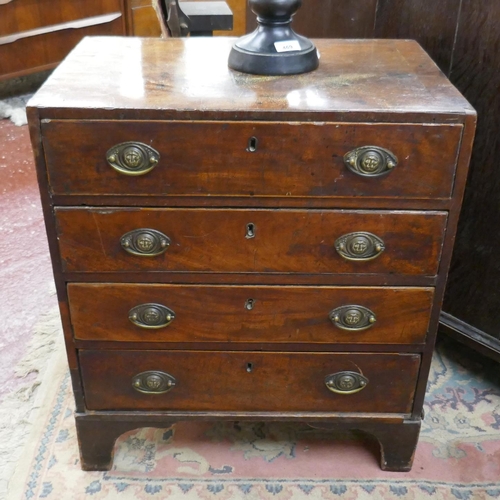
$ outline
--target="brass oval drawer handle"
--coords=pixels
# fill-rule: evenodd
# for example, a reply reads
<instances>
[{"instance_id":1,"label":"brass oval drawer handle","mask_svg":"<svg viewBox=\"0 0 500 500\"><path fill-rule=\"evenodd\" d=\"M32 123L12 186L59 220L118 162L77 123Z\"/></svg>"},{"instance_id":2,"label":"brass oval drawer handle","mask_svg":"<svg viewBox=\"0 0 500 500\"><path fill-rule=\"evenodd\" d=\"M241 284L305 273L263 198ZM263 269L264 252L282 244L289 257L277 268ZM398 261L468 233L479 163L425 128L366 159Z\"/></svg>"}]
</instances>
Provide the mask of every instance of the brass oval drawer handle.
<instances>
[{"instance_id":1,"label":"brass oval drawer handle","mask_svg":"<svg viewBox=\"0 0 500 500\"><path fill-rule=\"evenodd\" d=\"M332 310L329 314L330 319L334 325L341 329L349 331L362 331L371 327L376 321L376 316L371 310L363 306L355 305L345 305Z\"/></svg>"},{"instance_id":2,"label":"brass oval drawer handle","mask_svg":"<svg viewBox=\"0 0 500 500\"><path fill-rule=\"evenodd\" d=\"M145 144L138 142L125 142L116 145L109 149L106 154L106 158L109 165L117 171L126 175L137 176L146 174L154 168L158 163L161 155L153 148Z\"/></svg>"},{"instance_id":3,"label":"brass oval drawer handle","mask_svg":"<svg viewBox=\"0 0 500 500\"><path fill-rule=\"evenodd\" d=\"M328 389L334 393L346 395L357 393L366 387L368 383L368 379L359 373L348 371L343 371L333 374L327 375L325 378L325 384Z\"/></svg>"},{"instance_id":4,"label":"brass oval drawer handle","mask_svg":"<svg viewBox=\"0 0 500 500\"><path fill-rule=\"evenodd\" d=\"M345 166L352 172L363 177L380 177L392 171L398 165L398 159L391 151L377 146L363 146L355 149L345 154L344 159Z\"/></svg>"},{"instance_id":5,"label":"brass oval drawer handle","mask_svg":"<svg viewBox=\"0 0 500 500\"><path fill-rule=\"evenodd\" d=\"M153 229L145 228L139 228L131 231L123 235L120 240L121 245L124 250L133 255L140 256L155 256L163 254L170 244L170 238L161 232Z\"/></svg>"},{"instance_id":6,"label":"brass oval drawer handle","mask_svg":"<svg viewBox=\"0 0 500 500\"><path fill-rule=\"evenodd\" d=\"M373 234L366 232L354 232L343 235L335 241L335 249L344 259L352 261L367 261L377 258L385 249L385 245L381 238Z\"/></svg>"},{"instance_id":7,"label":"brass oval drawer handle","mask_svg":"<svg viewBox=\"0 0 500 500\"><path fill-rule=\"evenodd\" d=\"M175 312L163 305L152 303L146 303L133 307L129 312L129 320L136 326L147 329L159 329L167 326L172 322L175 317Z\"/></svg>"},{"instance_id":8,"label":"brass oval drawer handle","mask_svg":"<svg viewBox=\"0 0 500 500\"><path fill-rule=\"evenodd\" d=\"M145 371L134 376L132 380L132 386L136 391L147 394L162 394L168 392L176 386L176 379L171 375L165 372L159 371Z\"/></svg>"}]
</instances>

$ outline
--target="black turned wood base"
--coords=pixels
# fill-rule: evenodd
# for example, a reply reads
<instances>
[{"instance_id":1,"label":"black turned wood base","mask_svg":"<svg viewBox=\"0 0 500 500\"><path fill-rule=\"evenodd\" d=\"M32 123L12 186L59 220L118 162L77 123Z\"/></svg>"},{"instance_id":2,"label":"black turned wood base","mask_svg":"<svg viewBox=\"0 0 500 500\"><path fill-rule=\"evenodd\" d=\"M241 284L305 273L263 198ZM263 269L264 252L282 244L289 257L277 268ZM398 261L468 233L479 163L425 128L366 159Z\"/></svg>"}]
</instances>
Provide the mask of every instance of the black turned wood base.
<instances>
[{"instance_id":1,"label":"black turned wood base","mask_svg":"<svg viewBox=\"0 0 500 500\"><path fill-rule=\"evenodd\" d=\"M135 414L124 414L114 415L110 413L96 414L76 414L76 424L82 469L88 471L103 471L111 469L113 460L115 442L123 433L142 427L168 427L177 421L197 419L212 420L255 420L294 421L306 423L312 427L325 430L359 430L372 435L378 440L381 450L381 469L385 471L407 472L411 469L420 431L421 420L398 420L377 421L365 419L352 418L333 421L326 418L301 418L297 415L280 418L272 415L267 416L235 415L220 415L216 417L206 414L199 416L188 414L174 418L169 415L154 414L149 416Z\"/></svg>"}]
</instances>

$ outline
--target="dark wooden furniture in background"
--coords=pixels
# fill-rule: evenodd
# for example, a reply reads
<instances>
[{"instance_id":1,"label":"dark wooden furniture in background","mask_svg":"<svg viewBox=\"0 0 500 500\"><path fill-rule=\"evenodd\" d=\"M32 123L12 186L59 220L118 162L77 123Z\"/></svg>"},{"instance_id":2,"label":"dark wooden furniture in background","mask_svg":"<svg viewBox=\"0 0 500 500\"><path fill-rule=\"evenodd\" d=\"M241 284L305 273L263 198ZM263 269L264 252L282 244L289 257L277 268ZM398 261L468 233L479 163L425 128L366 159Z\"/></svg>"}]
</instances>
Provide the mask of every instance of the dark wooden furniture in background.
<instances>
[{"instance_id":1,"label":"dark wooden furniture in background","mask_svg":"<svg viewBox=\"0 0 500 500\"><path fill-rule=\"evenodd\" d=\"M161 28L155 10L152 5L152 0L125 0L127 19L127 34L134 36L145 37L161 37Z\"/></svg>"},{"instance_id":2,"label":"dark wooden furniture in background","mask_svg":"<svg viewBox=\"0 0 500 500\"><path fill-rule=\"evenodd\" d=\"M122 432L142 426L163 426L181 419L266 420L303 421L320 428L358 428L375 435L382 447L381 468L401 471L410 469L421 423L423 401L475 126L475 113L414 41L317 41L322 63L316 72L290 77L263 78L228 70L227 59L234 38L140 39L107 38L86 38L47 81L28 107L31 131L77 409L76 419L83 469L99 470L111 467L113 443Z\"/></svg>"},{"instance_id":3,"label":"dark wooden furniture in background","mask_svg":"<svg viewBox=\"0 0 500 500\"><path fill-rule=\"evenodd\" d=\"M415 39L421 44L451 81L466 97L478 112L478 123L471 164L441 318L441 330L500 362L500 328L498 320L500 309L500 122L500 3L496 0L342 0L305 0L293 24L298 32L310 37L375 38ZM253 14L247 12L247 32L255 25Z\"/></svg>"},{"instance_id":4,"label":"dark wooden furniture in background","mask_svg":"<svg viewBox=\"0 0 500 500\"><path fill-rule=\"evenodd\" d=\"M0 4L0 79L5 79L54 68L85 35L122 35L126 33L125 7L122 0L13 0Z\"/></svg>"}]
</instances>

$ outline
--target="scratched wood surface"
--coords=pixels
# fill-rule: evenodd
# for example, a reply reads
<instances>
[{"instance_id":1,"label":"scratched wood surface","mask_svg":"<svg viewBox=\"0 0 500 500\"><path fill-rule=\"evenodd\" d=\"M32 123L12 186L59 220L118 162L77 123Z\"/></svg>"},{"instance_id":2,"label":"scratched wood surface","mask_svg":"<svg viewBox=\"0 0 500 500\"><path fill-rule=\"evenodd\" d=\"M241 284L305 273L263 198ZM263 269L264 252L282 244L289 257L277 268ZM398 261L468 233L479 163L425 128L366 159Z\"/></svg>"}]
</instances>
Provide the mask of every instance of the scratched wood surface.
<instances>
[{"instance_id":1,"label":"scratched wood surface","mask_svg":"<svg viewBox=\"0 0 500 500\"><path fill-rule=\"evenodd\" d=\"M91 410L129 409L138 410L247 411L304 411L408 413L411 409L412 401L421 356L413 354L305 353L284 353L196 351L95 351L81 350L80 357L87 407ZM163 370L176 378L176 387L164 395L150 395L137 392L132 385L133 376L148 370ZM369 381L365 388L356 394L347 395L331 393L325 385L325 376L346 370L361 371Z\"/></svg>"},{"instance_id":2,"label":"scratched wood surface","mask_svg":"<svg viewBox=\"0 0 500 500\"><path fill-rule=\"evenodd\" d=\"M160 40L112 37L84 39L73 52L71 58L63 62L31 101L29 106L38 107L42 118L68 118L92 118L183 119L278 120L282 117L288 120L311 121L345 121L348 116L357 120L403 122L435 120L442 115L439 121L462 123L464 112L472 112L469 105L429 59L426 53L414 41L358 40L318 40L317 46L321 54L321 66L311 74L296 75L290 88L290 78L254 76L230 70L227 65L227 58L234 39L214 37L209 44L198 38ZM81 79L81 68L86 68L87 78ZM190 59L189 65L183 62L187 54Z\"/></svg>"},{"instance_id":3,"label":"scratched wood surface","mask_svg":"<svg viewBox=\"0 0 500 500\"><path fill-rule=\"evenodd\" d=\"M376 198L445 199L451 197L458 149L463 127L459 125L369 124L330 123L302 123L157 121L146 124L142 121L92 121L54 120L43 125L44 145L51 187L55 194L83 195L119 195L232 197L299 197L318 198L371 196ZM114 146L128 141L137 141L152 147L160 154L160 160L153 170L142 176L128 176L114 170L107 162L107 151ZM398 165L387 175L374 178L360 176L348 170L344 162L344 155L359 146L377 145L391 151L398 159ZM255 141L254 151L248 148L252 137ZM128 203L123 197L114 203ZM192 136L196 137L196 148L192 143Z\"/></svg>"},{"instance_id":4,"label":"scratched wood surface","mask_svg":"<svg viewBox=\"0 0 500 500\"><path fill-rule=\"evenodd\" d=\"M56 211L59 244L64 272L159 272L264 273L354 274L361 273L371 274L432 275L437 274L447 216L446 212L415 212L315 210L171 209L110 208L102 209L58 207ZM386 248L377 258L367 261L349 261L340 256L335 247L335 240L354 231L362 231L373 234L382 239ZM161 232L171 240L170 246L163 254L153 257L129 255L121 246L121 237L127 233L140 228L150 228ZM254 237L248 238L247 224L252 224Z\"/></svg>"},{"instance_id":5,"label":"scratched wood surface","mask_svg":"<svg viewBox=\"0 0 500 500\"><path fill-rule=\"evenodd\" d=\"M194 342L211 341L236 343L251 342L388 344L393 343L423 343L426 336L433 295L433 288L388 287L292 287L172 285L138 284L95 284L69 283L68 290L75 339L87 340L142 342ZM129 321L129 313L132 308L145 303L161 304L174 311L175 318L168 326L157 329L142 328ZM360 305L369 309L377 320L370 328L362 331L340 329L330 320L330 312L340 306Z\"/></svg>"}]
</instances>

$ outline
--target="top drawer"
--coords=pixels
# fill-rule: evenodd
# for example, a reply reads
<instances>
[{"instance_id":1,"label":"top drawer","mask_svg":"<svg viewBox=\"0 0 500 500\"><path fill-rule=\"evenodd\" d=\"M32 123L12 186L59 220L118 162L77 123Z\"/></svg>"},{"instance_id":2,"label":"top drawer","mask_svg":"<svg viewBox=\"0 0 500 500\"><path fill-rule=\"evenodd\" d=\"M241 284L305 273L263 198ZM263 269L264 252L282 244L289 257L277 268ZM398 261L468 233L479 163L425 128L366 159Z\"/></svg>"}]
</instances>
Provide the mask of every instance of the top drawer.
<instances>
[{"instance_id":1,"label":"top drawer","mask_svg":"<svg viewBox=\"0 0 500 500\"><path fill-rule=\"evenodd\" d=\"M463 125L303 123L223 122L198 122L86 121L52 120L41 124L51 191L56 194L91 195L221 196L326 197L361 196L382 198L445 199L451 198L456 161ZM351 171L345 164L343 155L369 145L370 150L361 150L354 163L363 173ZM143 145L154 148L160 157L151 161L148 150ZM118 162L132 172L122 173L110 165ZM398 159L389 165L387 151ZM114 146L129 142L119 151ZM139 175L143 161L146 172ZM381 175L374 176L379 170L386 171Z\"/></svg>"}]
</instances>

